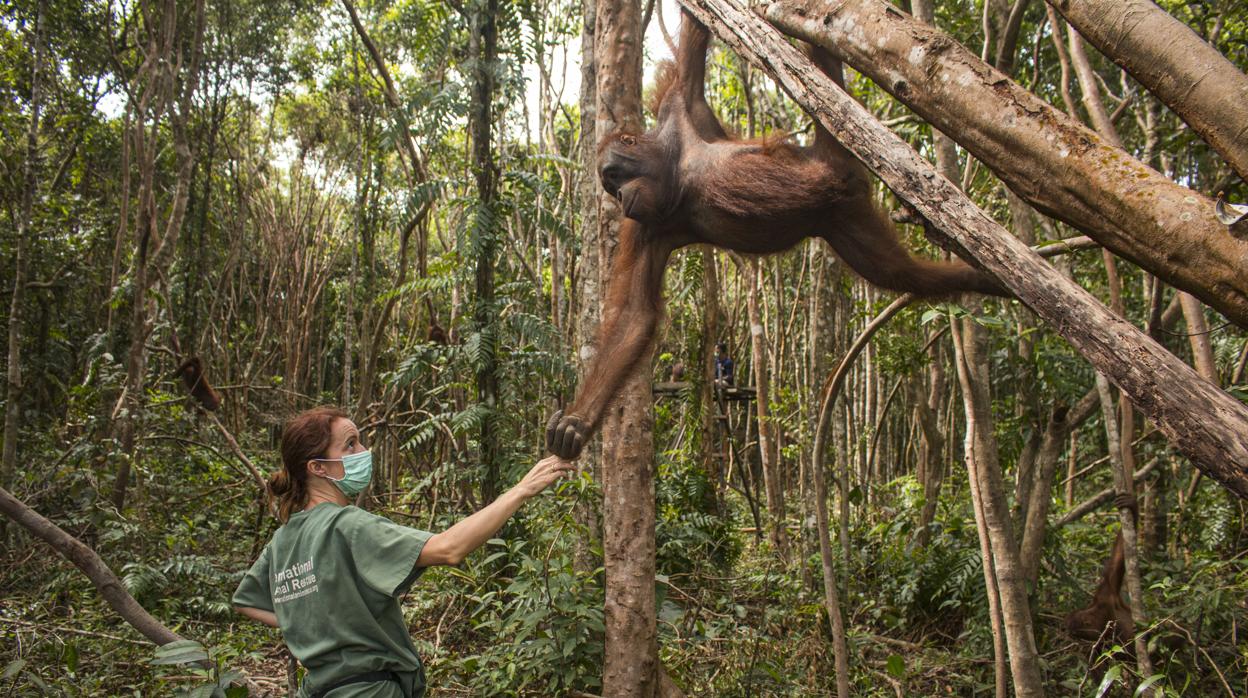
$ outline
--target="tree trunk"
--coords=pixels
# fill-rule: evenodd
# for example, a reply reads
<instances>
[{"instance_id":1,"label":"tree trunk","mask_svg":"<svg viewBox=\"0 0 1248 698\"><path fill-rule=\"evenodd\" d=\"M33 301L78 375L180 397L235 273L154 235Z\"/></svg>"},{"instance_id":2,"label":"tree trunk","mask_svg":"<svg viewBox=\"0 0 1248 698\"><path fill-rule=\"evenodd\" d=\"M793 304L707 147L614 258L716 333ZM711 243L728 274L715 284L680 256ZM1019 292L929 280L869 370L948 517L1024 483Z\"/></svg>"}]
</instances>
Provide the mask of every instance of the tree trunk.
<instances>
[{"instance_id":1,"label":"tree trunk","mask_svg":"<svg viewBox=\"0 0 1248 698\"><path fill-rule=\"evenodd\" d=\"M1136 523L1131 508L1121 507L1119 511L1125 563L1125 579L1135 631L1134 640L1137 664L1142 680L1154 674L1148 651L1146 636L1147 628L1139 569ZM1116 417L1118 413L1113 406L1113 400L1107 379L1099 371L1096 375L1096 385L1101 405L1103 419L1107 436L1108 451L1117 495L1134 494L1133 471L1122 458L1122 449L1130 446L1121 440Z\"/></svg>"},{"instance_id":2,"label":"tree trunk","mask_svg":"<svg viewBox=\"0 0 1248 698\"><path fill-rule=\"evenodd\" d=\"M1185 24L1148 0L1054 0L1049 3L1085 38L1161 100L1219 153L1243 180L1248 181L1248 112L1243 108L1248 101L1248 77Z\"/></svg>"},{"instance_id":3,"label":"tree trunk","mask_svg":"<svg viewBox=\"0 0 1248 698\"><path fill-rule=\"evenodd\" d=\"M770 376L768 368L765 329L759 311L758 296L760 292L761 269L756 259L751 259L739 268L749 278L747 301L750 328L752 364L756 391L755 407L757 411L759 451L761 458L770 526L768 531L771 544L783 561L788 558L788 540L785 528L785 509L783 485L773 433L774 427L770 421L769 408L769 386Z\"/></svg>"},{"instance_id":4,"label":"tree trunk","mask_svg":"<svg viewBox=\"0 0 1248 698\"><path fill-rule=\"evenodd\" d=\"M1036 467L1030 492L1030 500L1026 507L1020 549L1020 564L1025 582L1033 587L1038 578L1038 571L1052 498L1052 485L1063 447L1067 445L1070 434L1093 414L1098 403L1095 392L1090 392L1068 411L1061 408L1055 410L1045 428L1036 456Z\"/></svg>"},{"instance_id":5,"label":"tree trunk","mask_svg":"<svg viewBox=\"0 0 1248 698\"><path fill-rule=\"evenodd\" d=\"M498 494L500 458L497 425L498 376L497 371L497 310L495 306L494 276L499 222L496 218L496 172L491 150L493 120L494 77L497 49L496 18L498 14L498 0L478 0L472 7L469 53L474 59L471 116L473 166L477 189L477 209L473 215L476 249L475 292L473 315L474 332L478 333L479 349L476 376L478 402L485 407L487 414L479 426L480 456L484 471L481 492L483 502L493 501Z\"/></svg>"},{"instance_id":6,"label":"tree trunk","mask_svg":"<svg viewBox=\"0 0 1248 698\"><path fill-rule=\"evenodd\" d=\"M836 671L836 698L848 698L850 691L848 661L848 648L835 571L833 565L833 557L827 501L827 487L824 460L816 449L812 454L812 474L814 482L816 519L822 571L825 610L828 614L833 636L833 648ZM816 439L817 450L823 445ZM846 497L846 493L842 492L841 497Z\"/></svg>"},{"instance_id":7,"label":"tree trunk","mask_svg":"<svg viewBox=\"0 0 1248 698\"><path fill-rule=\"evenodd\" d=\"M1213 201L1160 175L979 60L945 34L912 19L881 0L850 0L830 6L819 0L783 0L766 6L766 18L788 34L820 45L867 76L964 147L997 174L1017 194L1041 212L1075 226L1111 250L1150 271L1172 285L1192 293L1242 327L1248 327L1248 276L1242 273L1248 242L1231 236L1213 214ZM812 83L806 81L792 89L806 92Z\"/></svg>"},{"instance_id":8,"label":"tree trunk","mask_svg":"<svg viewBox=\"0 0 1248 698\"><path fill-rule=\"evenodd\" d=\"M713 448L718 439L719 427L717 419L719 412L714 388L715 364L711 358L714 354L716 344L719 340L720 288L715 250L705 245L700 252L702 263L702 280L703 298L702 331L694 366L699 373L699 404L701 416L701 454L705 472L712 475L715 488L715 501L717 509L721 509L726 485L731 478L728 459L720 457L724 450Z\"/></svg>"},{"instance_id":9,"label":"tree trunk","mask_svg":"<svg viewBox=\"0 0 1248 698\"><path fill-rule=\"evenodd\" d=\"M14 277L8 322L7 370L2 454L0 458L0 488L9 486L16 468L19 433L21 421L20 402L22 395L21 352L22 307L24 301L27 271L27 257L34 198L37 189L40 156L38 141L43 95L42 85L45 50L45 2L41 1L36 9L34 59L31 78L30 117L27 133L26 152L22 168L22 190L20 207L16 222L13 263Z\"/></svg>"},{"instance_id":10,"label":"tree trunk","mask_svg":"<svg viewBox=\"0 0 1248 698\"><path fill-rule=\"evenodd\" d=\"M342 0L355 31L367 50L374 68L381 78L383 95L392 115L401 146L399 159L407 179L409 197L416 192L417 188L429 179L423 158L412 136L412 131L389 70L377 46L365 29L351 0ZM361 357L362 365L358 385L359 397L355 413L361 417L367 413L368 406L372 401L378 370L377 366L384 333L391 325L390 317L400 298L399 294L390 293L374 323L371 341L362 347ZM418 249L425 250L425 235L423 223L431 208L432 200L425 196L400 232L400 249L397 278L392 282L395 288L405 285L408 269L407 259L412 232L419 231ZM475 80L488 80L490 84L486 87L475 83L474 100L486 99L484 116L488 117L491 110L488 100L492 99L493 74L479 71L473 75ZM494 177L492 161L489 151L491 123L481 132L474 130L474 138L478 135L484 137L487 157L490 161L489 174L491 191ZM485 66L493 63L497 43L496 31L481 49L490 51L490 57L478 56ZM497 5L491 5L489 32L493 32L492 18L497 14ZM480 168L479 154L474 139L474 160ZM480 176L478 171L478 193L482 192ZM482 37L474 33L472 38L482 42ZM482 109L480 101L474 101L476 109ZM482 116L478 111L473 111L476 118ZM484 95L479 92L484 88L489 92ZM498 378L494 377L495 391Z\"/></svg>"},{"instance_id":11,"label":"tree trunk","mask_svg":"<svg viewBox=\"0 0 1248 698\"><path fill-rule=\"evenodd\" d=\"M833 568L829 524L826 506L827 495L824 454L831 417L851 366L866 347L876 331L914 300L914 295L906 294L897 298L868 324L855 340L823 387L816 405L818 409L814 442L812 446L811 465L815 485L816 511L819 541L824 577L825 606L833 631L834 653L837 670L837 695L841 698L849 696L848 663L848 650ZM840 495L843 508L848 497L847 477L842 477ZM840 538L843 546L847 544L847 535L843 526Z\"/></svg>"},{"instance_id":12,"label":"tree trunk","mask_svg":"<svg viewBox=\"0 0 1248 698\"><path fill-rule=\"evenodd\" d=\"M1010 520L1008 505L994 433L988 384L988 370L974 318L960 320L954 320L955 339L954 344L966 416L966 459L969 475L978 488L983 520L991 547L991 563L1001 600L1001 618L1009 651L1011 673L1016 696L1044 696L1043 687L1026 589Z\"/></svg>"},{"instance_id":13,"label":"tree trunk","mask_svg":"<svg viewBox=\"0 0 1248 698\"><path fill-rule=\"evenodd\" d=\"M602 431L603 529L606 634L602 694L608 698L649 698L657 694L658 678L655 576L655 521L654 462L651 369L653 350L651 346L604 416ZM640 133L643 129L641 105L641 58L642 54L641 9L638 0L597 0L595 57L597 84L597 141L619 127ZM609 270L619 234L620 210L615 201L599 189L597 195L603 270Z\"/></svg>"},{"instance_id":14,"label":"tree trunk","mask_svg":"<svg viewBox=\"0 0 1248 698\"><path fill-rule=\"evenodd\" d=\"M1096 368L1106 373L1197 466L1240 496L1248 498L1248 407L1197 377L1193 370L1130 324L1115 315L987 217L951 183L937 175L906 143L889 131L817 69L779 34L757 17L722 0L683 0L691 11L734 48L766 68L791 95L892 188L949 237L944 242L958 248L992 274L1074 346ZM1064 167L1035 175L1038 182L1063 176ZM934 37L931 29L912 22L910 31ZM1169 238L1159 249L1176 250L1179 245ZM1248 283L1237 262L1235 276ZM924 80L921 84L941 84L941 80ZM1086 192L1089 187L1082 184L1074 189ZM1049 110L1054 118L1064 118L1058 112Z\"/></svg>"},{"instance_id":15,"label":"tree trunk","mask_svg":"<svg viewBox=\"0 0 1248 698\"><path fill-rule=\"evenodd\" d=\"M587 371L597 351L596 340L601 318L602 285L601 281L601 251L598 208L600 204L601 187L595 174L597 93L595 60L596 0L582 0L581 108L580 132L582 176L578 189L580 208L580 252L575 257L574 293L570 297L575 306L575 328L572 344L576 347L577 384L583 386ZM599 508L592 497L579 498L573 513L575 519L590 535L576 539L575 566L583 573L591 573L601 564L591 552L593 541L600 541L602 536ZM580 461L581 468L601 482L601 440L592 439L585 445Z\"/></svg>"}]
</instances>

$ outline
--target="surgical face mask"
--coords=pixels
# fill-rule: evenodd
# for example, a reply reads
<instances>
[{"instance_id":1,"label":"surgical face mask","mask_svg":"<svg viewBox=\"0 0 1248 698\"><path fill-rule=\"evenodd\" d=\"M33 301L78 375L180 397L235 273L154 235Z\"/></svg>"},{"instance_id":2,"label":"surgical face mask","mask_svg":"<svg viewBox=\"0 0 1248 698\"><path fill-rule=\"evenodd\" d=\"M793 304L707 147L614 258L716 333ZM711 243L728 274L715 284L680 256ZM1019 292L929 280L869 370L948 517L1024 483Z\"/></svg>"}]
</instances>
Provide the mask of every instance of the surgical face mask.
<instances>
[{"instance_id":1,"label":"surgical face mask","mask_svg":"<svg viewBox=\"0 0 1248 698\"><path fill-rule=\"evenodd\" d=\"M344 470L344 477L337 479L327 476L346 496L352 497L363 491L371 483L372 461L371 451L366 450L358 453L349 454L341 458L330 459L326 458L316 459L323 462L330 461L342 461Z\"/></svg>"}]
</instances>

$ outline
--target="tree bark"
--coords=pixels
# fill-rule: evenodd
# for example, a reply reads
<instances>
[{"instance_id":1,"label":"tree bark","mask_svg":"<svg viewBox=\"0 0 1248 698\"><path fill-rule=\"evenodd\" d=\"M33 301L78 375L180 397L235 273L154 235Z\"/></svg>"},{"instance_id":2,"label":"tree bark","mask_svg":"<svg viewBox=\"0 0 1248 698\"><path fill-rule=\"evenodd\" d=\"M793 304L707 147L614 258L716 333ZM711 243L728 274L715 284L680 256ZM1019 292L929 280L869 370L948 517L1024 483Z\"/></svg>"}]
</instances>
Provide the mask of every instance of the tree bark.
<instances>
[{"instance_id":1,"label":"tree bark","mask_svg":"<svg viewBox=\"0 0 1248 698\"><path fill-rule=\"evenodd\" d=\"M183 639L144 610L126 590L123 584L96 552L32 509L4 489L0 487L0 511L49 545L80 569L89 577L107 603L128 623L154 643L161 645Z\"/></svg>"},{"instance_id":2,"label":"tree bark","mask_svg":"<svg viewBox=\"0 0 1248 698\"><path fill-rule=\"evenodd\" d=\"M1155 95L1219 153L1243 180L1248 181L1248 112L1243 108L1248 101L1248 77L1185 24L1149 0L1051 0L1050 4L1085 38Z\"/></svg>"},{"instance_id":3,"label":"tree bark","mask_svg":"<svg viewBox=\"0 0 1248 698\"><path fill-rule=\"evenodd\" d=\"M755 406L757 411L759 446L765 486L768 515L770 526L768 530L770 542L782 560L788 560L788 539L785 527L785 504L782 480L769 409L770 393L769 389L770 375L768 368L765 330L759 310L758 296L760 289L761 268L755 259L751 259L739 268L749 279L747 298L747 309L749 317L752 363L756 393Z\"/></svg>"},{"instance_id":4,"label":"tree bark","mask_svg":"<svg viewBox=\"0 0 1248 698\"><path fill-rule=\"evenodd\" d=\"M715 363L712 359L720 330L720 286L717 267L717 256L712 248L706 246L701 250L703 303L701 340L698 345L695 366L700 375L699 405L701 416L701 455L705 472L712 475L715 488L714 495L717 509L721 509L726 485L731 478L728 459L720 457L724 450L713 448L717 441L719 426L717 419L718 411L714 387L715 375Z\"/></svg>"},{"instance_id":5,"label":"tree bark","mask_svg":"<svg viewBox=\"0 0 1248 698\"><path fill-rule=\"evenodd\" d=\"M830 6L818 0L784 0L765 6L765 17L786 33L821 46L867 76L956 141L995 172L1018 195L1039 211L1078 228L1117 254L1132 261L1176 287L1192 293L1242 327L1248 327L1248 275L1243 274L1243 261L1248 255L1248 241L1231 237L1213 213L1213 201L1172 181L1118 149L972 55L944 33L920 23L880 0L850 0ZM810 82L793 89L810 90Z\"/></svg>"},{"instance_id":6,"label":"tree bark","mask_svg":"<svg viewBox=\"0 0 1248 698\"><path fill-rule=\"evenodd\" d=\"M471 116L473 166L477 190L477 210L473 213L476 256L473 326L479 341L476 376L477 400L488 411L479 429L480 456L484 471L481 489L482 502L491 502L498 496L500 459L496 414L499 382L497 372L497 316L494 281L499 221L496 212L496 172L491 150L493 120L494 77L497 49L496 17L499 11L498 0L479 0L472 5L469 53L474 57Z\"/></svg>"},{"instance_id":7,"label":"tree bark","mask_svg":"<svg viewBox=\"0 0 1248 698\"><path fill-rule=\"evenodd\" d=\"M13 263L14 277L8 321L7 370L2 452L0 450L0 488L9 486L16 468L19 433L21 421L20 402L22 394L21 349L22 308L24 301L27 272L27 257L34 200L38 183L40 153L38 139L43 98L43 67L45 52L45 2L40 1L36 9L34 58L31 78L30 117L27 132L26 153L22 168L22 190L20 206L16 222Z\"/></svg>"},{"instance_id":8,"label":"tree bark","mask_svg":"<svg viewBox=\"0 0 1248 698\"><path fill-rule=\"evenodd\" d=\"M1146 636L1147 625L1143 607L1142 585L1140 580L1136 524L1133 513L1127 506L1119 509L1125 561L1125 580L1131 603L1131 613L1135 628L1134 640L1137 665L1142 679L1152 676L1154 672L1148 652ZM1096 375L1096 385L1100 400L1107 439L1109 457L1113 473L1116 494L1134 494L1133 471L1122 458L1122 449L1130 446L1121 441L1118 429L1117 411L1113 407L1113 400L1107 379L1099 371Z\"/></svg>"},{"instance_id":9,"label":"tree bark","mask_svg":"<svg viewBox=\"0 0 1248 698\"><path fill-rule=\"evenodd\" d=\"M599 209L601 187L595 174L597 93L595 56L596 0L582 0L580 146L581 179L578 188L580 207L580 250L569 263L574 266L573 287L577 292L569 295L575 306L573 344L576 348L577 385L584 385L587 370L597 352L596 339L600 324L602 294L600 250ZM576 539L575 565L578 571L588 574L597 569L601 562L592 553L593 541L601 541L602 535L599 507L593 497L579 498L573 513L575 519L589 534ZM582 452L580 466L596 480L601 481L601 439L591 439Z\"/></svg>"},{"instance_id":10,"label":"tree bark","mask_svg":"<svg viewBox=\"0 0 1248 698\"><path fill-rule=\"evenodd\" d=\"M966 420L966 460L970 477L978 487L983 526L987 529L991 552L991 563L1000 596L1002 623L1009 652L1011 675L1016 696L1043 696L1044 692L1026 588L1013 533L994 431L988 387L988 368L974 319L968 317L954 323L954 342L959 379L962 389Z\"/></svg>"},{"instance_id":11,"label":"tree bark","mask_svg":"<svg viewBox=\"0 0 1248 698\"><path fill-rule=\"evenodd\" d=\"M650 347L604 417L602 430L603 532L605 578L605 617L606 633L602 691L605 698L652 698L658 689L658 676L655 577L655 521L654 462L651 370L653 351ZM619 127L641 133L643 125L641 105L641 63L642 51L641 6L637 0L597 0L595 57L597 84L597 141ZM609 270L618 240L621 213L616 201L597 189L601 270Z\"/></svg>"},{"instance_id":12,"label":"tree bark","mask_svg":"<svg viewBox=\"0 0 1248 698\"><path fill-rule=\"evenodd\" d=\"M1248 498L1248 409L1229 395L1197 377L1194 371L1129 323L1113 314L1092 296L1065 277L985 215L951 183L937 175L906 143L889 131L817 69L779 34L756 16L722 0L682 0L686 7L734 48L765 68L791 95L892 188L937 227L951 244L992 274L1074 346L1097 369L1106 373L1199 468L1240 496ZM1060 167L1051 172L1037 173L1037 181L1064 176ZM912 31L934 37L931 29L913 22ZM1248 283L1238 262L1235 274ZM1074 188L1086 192L1087 184Z\"/></svg>"}]
</instances>

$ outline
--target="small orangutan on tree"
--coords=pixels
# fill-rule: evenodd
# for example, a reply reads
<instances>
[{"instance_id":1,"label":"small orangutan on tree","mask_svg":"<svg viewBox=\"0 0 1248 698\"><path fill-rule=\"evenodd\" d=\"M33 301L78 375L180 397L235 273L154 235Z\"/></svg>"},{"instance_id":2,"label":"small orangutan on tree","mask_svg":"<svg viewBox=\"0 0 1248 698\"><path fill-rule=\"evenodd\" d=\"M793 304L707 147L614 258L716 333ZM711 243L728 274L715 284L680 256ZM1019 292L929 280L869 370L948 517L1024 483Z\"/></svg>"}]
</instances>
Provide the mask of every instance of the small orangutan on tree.
<instances>
[{"instance_id":1,"label":"small orangutan on tree","mask_svg":"<svg viewBox=\"0 0 1248 698\"><path fill-rule=\"evenodd\" d=\"M597 344L599 352L573 404L553 416L547 428L547 445L552 454L574 459L597 428L608 405L653 340L662 309L663 272L673 250L702 242L749 255L782 252L809 236L825 239L844 262L869 282L888 289L933 297L970 291L1008 296L994 280L963 262L943 263L914 258L902 247L892 223L874 206L866 168L816 121L814 143L804 148L782 140L741 140L730 137L705 100L704 81L709 31L684 11L676 64L661 65L654 93L655 128L641 134L622 132L609 135L599 146L599 176L604 189L618 201L626 218L622 225ZM840 62L816 47L810 53L817 66L843 86Z\"/></svg>"},{"instance_id":2,"label":"small orangutan on tree","mask_svg":"<svg viewBox=\"0 0 1248 698\"><path fill-rule=\"evenodd\" d=\"M1089 605L1068 615L1065 620L1066 630L1073 638L1095 642L1095 655L1116 643L1130 653L1133 647L1134 625L1131 608L1120 596L1125 574L1125 554L1122 533L1118 532L1110 557L1106 563L1102 577ZM1133 518L1138 519L1138 507L1134 495L1122 494L1115 499L1116 508L1130 508Z\"/></svg>"},{"instance_id":3,"label":"small orangutan on tree","mask_svg":"<svg viewBox=\"0 0 1248 698\"><path fill-rule=\"evenodd\" d=\"M197 356L192 356L184 361L179 367L176 372L182 379L188 391L195 401L207 411L216 411L220 406L220 397L207 380L201 359Z\"/></svg>"}]
</instances>

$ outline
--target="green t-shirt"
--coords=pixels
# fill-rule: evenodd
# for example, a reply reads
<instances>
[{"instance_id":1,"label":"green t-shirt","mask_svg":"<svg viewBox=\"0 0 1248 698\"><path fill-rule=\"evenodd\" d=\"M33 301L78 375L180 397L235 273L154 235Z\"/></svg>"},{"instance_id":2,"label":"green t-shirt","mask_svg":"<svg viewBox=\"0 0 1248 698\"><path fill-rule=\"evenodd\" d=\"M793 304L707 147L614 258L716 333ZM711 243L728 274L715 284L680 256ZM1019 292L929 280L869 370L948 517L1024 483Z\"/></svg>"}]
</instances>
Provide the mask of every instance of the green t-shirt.
<instances>
[{"instance_id":1,"label":"green t-shirt","mask_svg":"<svg viewBox=\"0 0 1248 698\"><path fill-rule=\"evenodd\" d=\"M332 691L332 698L395 698L424 695L425 681L423 667L411 641L398 601L423 570L415 564L431 533L402 526L356 507L322 503L310 510L295 513L277 532L242 580L233 597L232 604L274 612L288 649L308 670L300 696L354 675L377 671L396 671L403 679L403 689L393 681L351 684Z\"/></svg>"}]
</instances>

